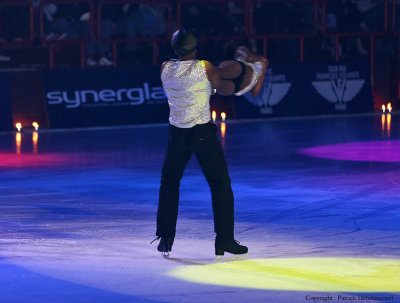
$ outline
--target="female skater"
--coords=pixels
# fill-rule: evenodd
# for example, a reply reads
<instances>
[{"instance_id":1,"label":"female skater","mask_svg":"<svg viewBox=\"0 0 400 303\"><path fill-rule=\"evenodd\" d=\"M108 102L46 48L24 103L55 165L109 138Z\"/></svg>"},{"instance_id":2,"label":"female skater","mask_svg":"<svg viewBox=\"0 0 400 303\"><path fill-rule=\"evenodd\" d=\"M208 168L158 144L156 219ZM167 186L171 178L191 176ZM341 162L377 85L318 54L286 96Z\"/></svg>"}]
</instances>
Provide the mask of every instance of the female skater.
<instances>
[{"instance_id":1,"label":"female skater","mask_svg":"<svg viewBox=\"0 0 400 303\"><path fill-rule=\"evenodd\" d=\"M233 94L237 96L250 92L253 97L255 97L260 93L263 83L268 65L268 61L267 59L252 52L245 46L236 47L233 43L229 43L225 48L225 55L231 60L227 60L220 63L217 69L217 72L220 78L220 82L217 89L217 92L222 95L228 96Z\"/></svg>"}]
</instances>

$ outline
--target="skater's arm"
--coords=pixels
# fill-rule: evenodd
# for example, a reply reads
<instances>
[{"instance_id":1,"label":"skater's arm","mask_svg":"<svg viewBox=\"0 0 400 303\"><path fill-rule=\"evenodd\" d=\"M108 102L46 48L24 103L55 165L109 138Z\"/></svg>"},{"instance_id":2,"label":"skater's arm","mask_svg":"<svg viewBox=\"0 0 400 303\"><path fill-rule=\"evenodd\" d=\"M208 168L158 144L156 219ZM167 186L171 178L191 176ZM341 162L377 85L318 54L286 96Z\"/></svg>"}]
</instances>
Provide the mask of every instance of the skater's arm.
<instances>
[{"instance_id":1,"label":"skater's arm","mask_svg":"<svg viewBox=\"0 0 400 303\"><path fill-rule=\"evenodd\" d=\"M251 93L252 97L254 97L258 96L262 88L266 72L268 65L268 61L266 62L262 62L263 66L263 70L256 84L253 88L250 93Z\"/></svg>"},{"instance_id":2,"label":"skater's arm","mask_svg":"<svg viewBox=\"0 0 400 303\"><path fill-rule=\"evenodd\" d=\"M246 61L252 63L257 62L261 62L262 65L263 63L263 71L258 80L256 84L253 88L250 93L254 97L258 96L262 88L267 68L269 63L267 58L261 56L256 54L250 50L245 46L239 46L236 51L236 54L245 58Z\"/></svg>"},{"instance_id":3,"label":"skater's arm","mask_svg":"<svg viewBox=\"0 0 400 303\"><path fill-rule=\"evenodd\" d=\"M220 84L220 78L218 74L216 66L215 68L212 63L206 60L204 60L205 67L208 79L210 82L213 88L218 89Z\"/></svg>"}]
</instances>

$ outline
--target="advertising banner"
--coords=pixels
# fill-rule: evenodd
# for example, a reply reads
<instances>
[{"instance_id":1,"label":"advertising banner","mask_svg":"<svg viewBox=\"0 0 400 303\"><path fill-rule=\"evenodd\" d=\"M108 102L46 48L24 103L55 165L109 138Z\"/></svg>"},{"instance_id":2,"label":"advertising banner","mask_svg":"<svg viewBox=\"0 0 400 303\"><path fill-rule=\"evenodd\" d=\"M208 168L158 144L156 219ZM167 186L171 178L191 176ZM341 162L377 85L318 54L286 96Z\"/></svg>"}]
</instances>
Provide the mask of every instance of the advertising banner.
<instances>
[{"instance_id":1,"label":"advertising banner","mask_svg":"<svg viewBox=\"0 0 400 303\"><path fill-rule=\"evenodd\" d=\"M0 131L8 131L13 129L12 108L11 104L10 83L10 79L9 75L4 73L0 73L0 127Z\"/></svg>"},{"instance_id":2,"label":"advertising banner","mask_svg":"<svg viewBox=\"0 0 400 303\"><path fill-rule=\"evenodd\" d=\"M288 116L317 115L341 113L373 112L373 102L371 89L369 64L365 62L349 63L333 62L335 63L322 63L314 64L310 63L277 65L271 64L267 71L263 87L258 97L252 97L249 92L244 96L235 98L235 118L256 118L272 116Z\"/></svg>"},{"instance_id":3,"label":"advertising banner","mask_svg":"<svg viewBox=\"0 0 400 303\"><path fill-rule=\"evenodd\" d=\"M50 124L50 128L65 128L99 126L124 125L155 123L167 123L169 110L167 100L161 85L159 67L153 66L136 66L132 67L105 68L107 67L80 69L61 69L44 71L43 80ZM293 116L372 112L373 104L370 80L370 71L368 62L356 62L350 63L335 62L329 63L271 64L267 71L263 87L258 97L251 97L249 92L244 96L234 98L234 118L254 118L282 116Z\"/></svg>"},{"instance_id":4,"label":"advertising banner","mask_svg":"<svg viewBox=\"0 0 400 303\"><path fill-rule=\"evenodd\" d=\"M168 103L161 84L159 67L149 66L137 67L99 68L46 70L43 75L43 80L50 124L50 128L66 128L100 126L123 125L154 123L168 123Z\"/></svg>"}]
</instances>

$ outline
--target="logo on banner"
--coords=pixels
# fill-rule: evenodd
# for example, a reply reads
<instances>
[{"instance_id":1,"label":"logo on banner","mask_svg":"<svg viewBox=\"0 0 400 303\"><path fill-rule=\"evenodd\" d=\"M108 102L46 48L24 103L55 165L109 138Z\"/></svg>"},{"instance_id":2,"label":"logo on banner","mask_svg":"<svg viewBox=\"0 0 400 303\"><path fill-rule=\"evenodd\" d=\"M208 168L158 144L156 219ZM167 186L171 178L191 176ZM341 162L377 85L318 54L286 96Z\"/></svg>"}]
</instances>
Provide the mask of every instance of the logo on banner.
<instances>
[{"instance_id":1,"label":"logo on banner","mask_svg":"<svg viewBox=\"0 0 400 303\"><path fill-rule=\"evenodd\" d=\"M264 84L260 93L257 97L252 97L249 93L245 96L250 102L260 107L260 113L265 115L269 115L273 113L272 107L278 104L287 94L292 84L286 81L286 74L273 74L272 69L268 69L265 76L265 80Z\"/></svg>"},{"instance_id":2,"label":"logo on banner","mask_svg":"<svg viewBox=\"0 0 400 303\"><path fill-rule=\"evenodd\" d=\"M312 84L318 93L328 101L335 104L335 110L340 111L344 111L348 109L346 103L351 102L361 90L365 82L365 79L361 79L358 71L348 71L346 65L335 65L331 66L328 66L328 73L316 73L316 81L313 81Z\"/></svg>"},{"instance_id":3,"label":"logo on banner","mask_svg":"<svg viewBox=\"0 0 400 303\"><path fill-rule=\"evenodd\" d=\"M142 87L113 89L91 90L57 91L51 91L46 94L48 104L52 105L65 104L65 107L70 109L82 107L97 107L120 106L136 106L144 104L160 104L166 102L166 96L162 87L157 86L155 87L150 87L146 81Z\"/></svg>"}]
</instances>

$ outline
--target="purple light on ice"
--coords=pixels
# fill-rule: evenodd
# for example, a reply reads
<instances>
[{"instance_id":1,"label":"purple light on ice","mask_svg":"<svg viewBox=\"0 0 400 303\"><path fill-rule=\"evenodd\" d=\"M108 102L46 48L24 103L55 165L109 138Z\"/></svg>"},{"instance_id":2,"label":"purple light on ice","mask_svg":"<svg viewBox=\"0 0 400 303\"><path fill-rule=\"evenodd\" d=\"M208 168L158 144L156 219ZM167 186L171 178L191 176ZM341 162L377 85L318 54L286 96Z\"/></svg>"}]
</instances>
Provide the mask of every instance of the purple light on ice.
<instances>
[{"instance_id":1,"label":"purple light on ice","mask_svg":"<svg viewBox=\"0 0 400 303\"><path fill-rule=\"evenodd\" d=\"M389 141L376 141L356 142L352 142L317 146L300 150L300 153L314 157L339 160L358 161L381 162L400 162L400 140L391 140Z\"/></svg>"}]
</instances>

